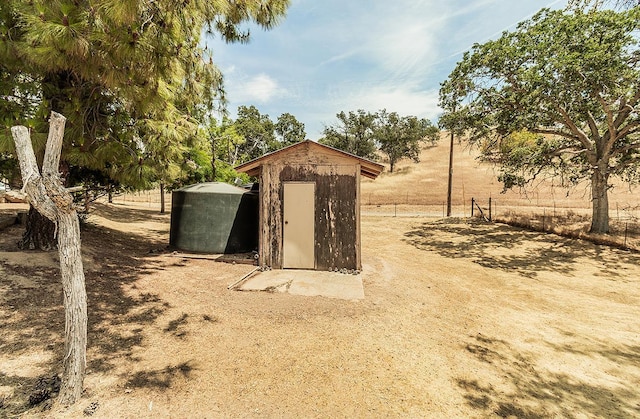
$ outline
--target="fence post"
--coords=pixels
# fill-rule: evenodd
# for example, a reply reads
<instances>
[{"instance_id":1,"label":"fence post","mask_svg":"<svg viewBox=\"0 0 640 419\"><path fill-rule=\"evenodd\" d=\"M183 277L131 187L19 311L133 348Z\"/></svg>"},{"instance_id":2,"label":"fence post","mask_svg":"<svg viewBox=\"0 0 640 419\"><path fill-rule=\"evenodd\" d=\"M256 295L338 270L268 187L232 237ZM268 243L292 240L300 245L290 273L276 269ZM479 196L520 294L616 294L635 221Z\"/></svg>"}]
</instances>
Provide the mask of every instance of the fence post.
<instances>
[{"instance_id":1,"label":"fence post","mask_svg":"<svg viewBox=\"0 0 640 419\"><path fill-rule=\"evenodd\" d=\"M492 199L493 198L489 197L489 221L492 221Z\"/></svg>"},{"instance_id":2,"label":"fence post","mask_svg":"<svg viewBox=\"0 0 640 419\"><path fill-rule=\"evenodd\" d=\"M475 217L474 216L474 210L475 200L472 196L471 205L471 218Z\"/></svg>"}]
</instances>

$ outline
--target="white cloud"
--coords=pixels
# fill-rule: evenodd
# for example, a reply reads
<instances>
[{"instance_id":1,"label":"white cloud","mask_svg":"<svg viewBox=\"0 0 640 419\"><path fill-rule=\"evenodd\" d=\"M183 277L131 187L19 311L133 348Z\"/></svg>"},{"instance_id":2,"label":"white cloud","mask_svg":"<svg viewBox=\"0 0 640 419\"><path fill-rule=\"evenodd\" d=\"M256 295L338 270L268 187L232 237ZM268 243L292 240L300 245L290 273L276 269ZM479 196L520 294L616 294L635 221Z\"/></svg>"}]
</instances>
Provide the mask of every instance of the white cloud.
<instances>
[{"instance_id":1,"label":"white cloud","mask_svg":"<svg viewBox=\"0 0 640 419\"><path fill-rule=\"evenodd\" d=\"M519 2L511 0L399 0L390 1L349 0L293 0L288 16L281 25L268 32L254 31L252 42L246 45L228 45L221 42L212 47L223 67L231 112L239 105L256 104L261 111L274 117L285 112L290 112L306 125L309 136L314 139L320 134L323 124L334 124L336 112L363 109L373 112L383 108L403 114L428 118L435 122L441 110L437 106L439 85L452 70L459 55L475 42L483 42L545 6L557 6L567 0L530 0Z\"/></svg>"},{"instance_id":2,"label":"white cloud","mask_svg":"<svg viewBox=\"0 0 640 419\"><path fill-rule=\"evenodd\" d=\"M385 2L386 5L395 5L381 8L374 13L378 16L385 16L384 21L370 25L376 29L366 41L364 53L373 58L380 67L390 72L396 77L404 77L423 71L426 64L437 56L438 50L438 40L437 35L442 23L431 17L438 14L432 13L439 7L427 3L413 5L391 2ZM431 14L425 11L431 8Z\"/></svg>"},{"instance_id":3,"label":"white cloud","mask_svg":"<svg viewBox=\"0 0 640 419\"><path fill-rule=\"evenodd\" d=\"M433 0L418 2L414 0L397 0L393 2L346 2L335 0L328 0L327 9L342 10L329 19L325 16L321 23L311 28L304 36L305 42L317 43L323 47L317 53L325 55L320 59L322 70L329 70L332 65L338 65L344 62L358 62L368 67L381 70L393 77L405 77L409 74L414 74L424 69L425 64L437 56L438 39L436 35L443 23L439 12L442 8L441 3Z\"/></svg>"},{"instance_id":4,"label":"white cloud","mask_svg":"<svg viewBox=\"0 0 640 419\"><path fill-rule=\"evenodd\" d=\"M282 97L287 95L287 91L278 84L279 83L267 74L262 73L245 80L237 80L227 88L233 96L234 101L250 103L255 102L262 103L266 103L276 98Z\"/></svg>"}]
</instances>

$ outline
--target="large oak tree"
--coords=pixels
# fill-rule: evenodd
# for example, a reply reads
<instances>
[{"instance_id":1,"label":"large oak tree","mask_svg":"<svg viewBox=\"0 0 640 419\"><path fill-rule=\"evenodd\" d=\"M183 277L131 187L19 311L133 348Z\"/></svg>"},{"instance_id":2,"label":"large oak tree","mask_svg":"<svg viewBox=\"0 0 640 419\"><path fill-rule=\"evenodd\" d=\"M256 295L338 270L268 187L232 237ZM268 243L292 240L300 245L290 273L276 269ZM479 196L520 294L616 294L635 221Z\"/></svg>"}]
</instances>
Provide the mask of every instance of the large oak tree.
<instances>
[{"instance_id":1,"label":"large oak tree","mask_svg":"<svg viewBox=\"0 0 640 419\"><path fill-rule=\"evenodd\" d=\"M640 24L640 7L620 12L611 10L573 11L542 10L532 18L520 24L514 32L504 34L497 40L474 46L463 58L442 85L440 93L441 105L445 111L441 119L441 126L466 133L469 141L480 145L485 157L500 164L505 187L522 185L544 172L573 182L587 179L591 185L592 211L591 233L607 233L609 229L608 195L612 175L627 181L637 180L640 161L640 67L640 53L637 34Z\"/></svg>"},{"instance_id":2,"label":"large oak tree","mask_svg":"<svg viewBox=\"0 0 640 419\"><path fill-rule=\"evenodd\" d=\"M427 143L433 145L439 141L439 130L429 120L412 116L401 116L395 112L390 113L385 110L380 110L376 116L376 123L374 131L374 136L381 152L388 157L390 168L390 172L393 173L397 162L404 158L410 159L418 163L422 144Z\"/></svg>"},{"instance_id":3,"label":"large oak tree","mask_svg":"<svg viewBox=\"0 0 640 419\"><path fill-rule=\"evenodd\" d=\"M376 118L376 114L361 110L347 112L342 111L337 114L338 122L333 125L326 126L323 131L323 137L318 141L321 143L361 157L375 160L377 157L377 149L374 136Z\"/></svg>"}]
</instances>

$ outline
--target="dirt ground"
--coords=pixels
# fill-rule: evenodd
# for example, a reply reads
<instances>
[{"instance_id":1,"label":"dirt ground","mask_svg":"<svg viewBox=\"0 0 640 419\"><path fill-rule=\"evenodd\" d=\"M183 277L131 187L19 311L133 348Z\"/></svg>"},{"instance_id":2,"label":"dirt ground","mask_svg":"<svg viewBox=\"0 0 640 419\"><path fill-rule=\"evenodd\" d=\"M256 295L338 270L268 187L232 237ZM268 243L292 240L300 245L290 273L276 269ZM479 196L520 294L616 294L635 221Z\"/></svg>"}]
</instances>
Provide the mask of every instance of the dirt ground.
<instances>
[{"instance_id":1,"label":"dirt ground","mask_svg":"<svg viewBox=\"0 0 640 419\"><path fill-rule=\"evenodd\" d=\"M353 301L275 293L228 291L227 286L251 270L251 266L174 257L164 250L168 241L169 217L153 209L121 205L99 205L82 232L89 306L88 371L83 398L71 408L28 408L27 400L38 377L60 373L63 344L63 309L55 254L17 251L14 244L22 230L16 226L0 232L0 417L80 417L88 414L102 418L175 417L513 417L640 418L640 255L560 237L460 219L363 216L364 300Z\"/></svg>"}]
</instances>

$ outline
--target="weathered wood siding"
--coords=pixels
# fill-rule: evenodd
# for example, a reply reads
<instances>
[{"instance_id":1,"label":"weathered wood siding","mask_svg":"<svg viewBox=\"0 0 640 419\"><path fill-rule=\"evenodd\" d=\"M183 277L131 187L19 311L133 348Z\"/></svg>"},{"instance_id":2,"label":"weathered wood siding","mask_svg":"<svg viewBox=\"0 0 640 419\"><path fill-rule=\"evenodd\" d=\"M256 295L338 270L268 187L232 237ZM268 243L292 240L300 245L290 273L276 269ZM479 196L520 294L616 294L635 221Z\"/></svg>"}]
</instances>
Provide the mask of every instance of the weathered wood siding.
<instances>
[{"instance_id":1,"label":"weathered wood siding","mask_svg":"<svg viewBox=\"0 0 640 419\"><path fill-rule=\"evenodd\" d=\"M261 204L260 209L261 226L260 235L260 264L277 269L282 268L283 228L283 182L315 182L315 250L316 270L328 270L336 268L360 269L359 192L360 167L352 161L331 155L326 156L302 154L298 156L287 156L286 160L271 162L262 166L260 181Z\"/></svg>"}]
</instances>

